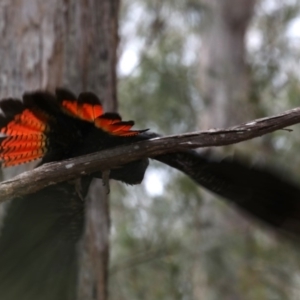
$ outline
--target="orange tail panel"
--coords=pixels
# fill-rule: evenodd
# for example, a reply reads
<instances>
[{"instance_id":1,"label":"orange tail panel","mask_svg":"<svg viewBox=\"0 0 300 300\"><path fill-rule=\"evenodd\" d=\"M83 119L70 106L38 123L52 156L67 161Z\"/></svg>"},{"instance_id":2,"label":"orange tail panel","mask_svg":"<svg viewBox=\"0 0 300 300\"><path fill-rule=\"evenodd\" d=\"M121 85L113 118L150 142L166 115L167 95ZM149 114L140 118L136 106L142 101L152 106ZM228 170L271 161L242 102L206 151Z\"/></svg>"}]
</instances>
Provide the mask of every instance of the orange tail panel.
<instances>
[{"instance_id":1,"label":"orange tail panel","mask_svg":"<svg viewBox=\"0 0 300 300\"><path fill-rule=\"evenodd\" d=\"M134 121L123 121L119 114L115 113L104 113L104 111L100 100L95 94L88 92L79 94L78 100L72 93L62 89L58 89L57 92L57 97L63 108L66 112L73 116L86 121L94 123L96 127L106 132L116 136L134 136L146 130L131 130L134 124Z\"/></svg>"},{"instance_id":2,"label":"orange tail panel","mask_svg":"<svg viewBox=\"0 0 300 300\"><path fill-rule=\"evenodd\" d=\"M59 147L68 141L57 140L59 134L60 138L69 136L69 132L65 132L63 126L64 122L56 123L56 120L62 120L71 116L80 120L92 123L96 127L105 132L113 136L126 137L137 135L146 130L132 130L133 121L123 121L119 114L115 113L105 113L99 98L95 94L88 92L82 93L77 97L69 91L59 88L56 92L56 98L52 94L40 91L24 94L23 99L23 103L16 99L7 99L0 102L0 107L4 113L4 116L0 117L0 150L0 159L3 166L11 166L31 161L43 157L50 147ZM62 126L62 135L60 135L60 127L56 126ZM67 118L65 122L71 122ZM75 126L81 126L77 122ZM48 148L48 142L52 144ZM67 145L62 147L68 147Z\"/></svg>"},{"instance_id":3,"label":"orange tail panel","mask_svg":"<svg viewBox=\"0 0 300 300\"><path fill-rule=\"evenodd\" d=\"M24 109L21 113L17 114L0 129L0 132L5 136L0 139L0 159L4 167L12 166L31 161L42 157L46 150L46 137L44 133L47 131L47 117L43 114L39 112L33 112L28 109Z\"/></svg>"}]
</instances>

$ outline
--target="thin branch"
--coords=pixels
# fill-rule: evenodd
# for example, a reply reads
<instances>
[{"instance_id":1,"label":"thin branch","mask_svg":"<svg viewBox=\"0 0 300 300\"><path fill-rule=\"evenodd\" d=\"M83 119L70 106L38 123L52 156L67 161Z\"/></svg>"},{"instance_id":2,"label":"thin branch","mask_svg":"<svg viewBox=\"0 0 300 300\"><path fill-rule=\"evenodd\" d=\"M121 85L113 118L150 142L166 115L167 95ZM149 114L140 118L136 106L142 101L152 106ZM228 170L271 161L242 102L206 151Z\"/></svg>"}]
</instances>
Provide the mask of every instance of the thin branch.
<instances>
[{"instance_id":1,"label":"thin branch","mask_svg":"<svg viewBox=\"0 0 300 300\"><path fill-rule=\"evenodd\" d=\"M100 170L108 170L113 167L146 157L153 157L167 153L202 147L221 146L237 143L257 137L295 124L300 123L300 107L285 112L279 115L254 120L250 122L226 129L212 129L207 131L203 131L169 136L161 138L154 134L155 138L148 140L130 144L75 158L59 162L49 163L30 171L21 174L11 179L0 184L0 202L19 196L35 192L47 186L68 180Z\"/></svg>"}]
</instances>

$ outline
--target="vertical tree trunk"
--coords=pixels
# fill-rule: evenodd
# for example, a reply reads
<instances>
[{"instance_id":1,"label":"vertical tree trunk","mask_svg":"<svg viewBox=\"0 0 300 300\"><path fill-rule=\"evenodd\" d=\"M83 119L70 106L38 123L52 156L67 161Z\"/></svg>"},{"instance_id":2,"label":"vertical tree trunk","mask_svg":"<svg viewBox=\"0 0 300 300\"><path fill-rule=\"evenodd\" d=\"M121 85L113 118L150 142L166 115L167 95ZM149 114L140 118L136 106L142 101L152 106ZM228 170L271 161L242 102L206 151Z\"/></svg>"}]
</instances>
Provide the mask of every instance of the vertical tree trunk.
<instances>
[{"instance_id":1,"label":"vertical tree trunk","mask_svg":"<svg viewBox=\"0 0 300 300\"><path fill-rule=\"evenodd\" d=\"M245 41L246 31L254 9L255 0L226 0L222 1L214 0L203 0L207 6L207 18L206 29L203 36L201 54L201 89L207 104L208 110L207 127L225 127L237 124L246 120L254 117L254 109L249 101L250 93L250 81L248 69L246 64Z\"/></svg>"},{"instance_id":2,"label":"vertical tree trunk","mask_svg":"<svg viewBox=\"0 0 300 300\"><path fill-rule=\"evenodd\" d=\"M246 62L245 36L254 8L255 0L203 0L206 6L206 27L202 38L201 59L200 63L201 91L207 105L207 114L201 116L201 128L225 127L247 121L255 117L255 108L249 100L251 88L249 74ZM210 226L207 234L200 230L198 239L203 241L209 234L211 248L205 253L199 253L199 259L195 265L199 272L195 271L195 279L200 284L194 289L195 298L212 299L243 299L242 292L237 283L239 280L237 271L232 269L230 262L231 257L227 256L226 240L231 227L239 228L243 233L243 239L239 235L239 245L248 243L246 247L250 247L249 230L247 222L235 212L222 208L214 201L210 201L213 196L205 194L201 212L202 223L209 222ZM221 274L216 274L216 270L222 270Z\"/></svg>"},{"instance_id":3,"label":"vertical tree trunk","mask_svg":"<svg viewBox=\"0 0 300 300\"><path fill-rule=\"evenodd\" d=\"M20 96L24 91L41 88L51 90L58 86L66 86L78 93L83 90L91 90L97 93L104 103L106 109L112 111L117 110L116 87L116 53L118 42L118 22L119 0L60 1L56 0L49 1L29 0L0 0L0 32L1 36L0 49L1 63L0 86L0 97L13 96ZM82 245L83 253L81 263L78 294L80 299L107 299L107 290L109 251L109 201L102 188L98 186L91 191L86 207L86 227Z\"/></svg>"}]
</instances>

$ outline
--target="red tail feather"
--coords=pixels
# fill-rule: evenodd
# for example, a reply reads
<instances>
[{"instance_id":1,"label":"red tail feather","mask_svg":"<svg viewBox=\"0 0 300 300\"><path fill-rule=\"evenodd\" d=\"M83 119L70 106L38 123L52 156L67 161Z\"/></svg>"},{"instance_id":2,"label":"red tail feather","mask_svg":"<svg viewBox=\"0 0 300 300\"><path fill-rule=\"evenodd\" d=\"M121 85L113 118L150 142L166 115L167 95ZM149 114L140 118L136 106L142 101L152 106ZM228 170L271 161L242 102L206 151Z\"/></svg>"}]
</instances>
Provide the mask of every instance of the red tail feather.
<instances>
[{"instance_id":1,"label":"red tail feather","mask_svg":"<svg viewBox=\"0 0 300 300\"><path fill-rule=\"evenodd\" d=\"M46 150L46 145L45 141L46 137L44 133L47 131L47 119L45 115L31 110L27 108L23 108L21 112L16 114L11 120L7 120L7 124L3 123L4 118L2 118L2 128L0 128L0 132L6 136L0 139L0 158L2 162L2 166L6 167L28 162L42 157ZM11 103L13 107L15 101ZM5 109L3 113L6 113ZM3 106L1 106L2 110Z\"/></svg>"},{"instance_id":2,"label":"red tail feather","mask_svg":"<svg viewBox=\"0 0 300 300\"><path fill-rule=\"evenodd\" d=\"M0 102L0 107L4 113L4 117L0 117L0 133L4 135L0 140L0 159L4 167L25 163L42 157L49 152L49 144L53 151L59 153L64 157L71 151L68 147L74 147L74 142L80 138L80 134L76 136L78 130L84 132L87 123L83 122L82 124L74 121L74 118L93 124L97 128L102 131L117 137L128 137L137 135L145 130L130 130L135 123L132 121L123 121L118 113L104 113L103 108L99 99L94 93L81 93L77 99L71 92L59 88L56 92L56 97L49 93L39 91L25 94L23 98L23 104L20 100L12 99L7 99ZM53 159L62 159L58 157L54 156Z\"/></svg>"},{"instance_id":3,"label":"red tail feather","mask_svg":"<svg viewBox=\"0 0 300 300\"><path fill-rule=\"evenodd\" d=\"M60 90L56 93L59 94L58 99L60 99L61 104L66 112L73 116L78 118L84 120L94 123L96 127L100 128L104 131L117 136L133 136L137 135L143 131L137 130L135 131L131 129L135 122L131 121L124 122L118 113L104 113L102 105L100 100L95 94L88 92L79 94L78 101L73 94L68 93Z\"/></svg>"}]
</instances>

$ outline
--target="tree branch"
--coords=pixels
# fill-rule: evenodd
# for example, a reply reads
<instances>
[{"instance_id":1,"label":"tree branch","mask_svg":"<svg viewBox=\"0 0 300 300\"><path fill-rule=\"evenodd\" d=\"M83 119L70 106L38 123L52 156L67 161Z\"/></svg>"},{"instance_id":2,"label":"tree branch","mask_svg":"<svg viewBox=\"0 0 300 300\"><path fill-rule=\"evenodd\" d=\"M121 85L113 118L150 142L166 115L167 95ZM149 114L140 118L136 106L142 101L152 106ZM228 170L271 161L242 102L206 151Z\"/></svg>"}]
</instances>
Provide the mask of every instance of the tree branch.
<instances>
[{"instance_id":1,"label":"tree branch","mask_svg":"<svg viewBox=\"0 0 300 300\"><path fill-rule=\"evenodd\" d=\"M47 186L68 180L100 170L107 170L113 167L127 163L145 157L153 157L167 153L202 147L221 146L237 143L257 137L295 124L300 123L300 107L285 112L281 114L256 120L226 129L214 129L177 135L162 137L153 134L153 139L130 144L75 158L63 161L45 164L33 170L21 174L0 184L0 203L15 197L20 196L35 192Z\"/></svg>"}]
</instances>

